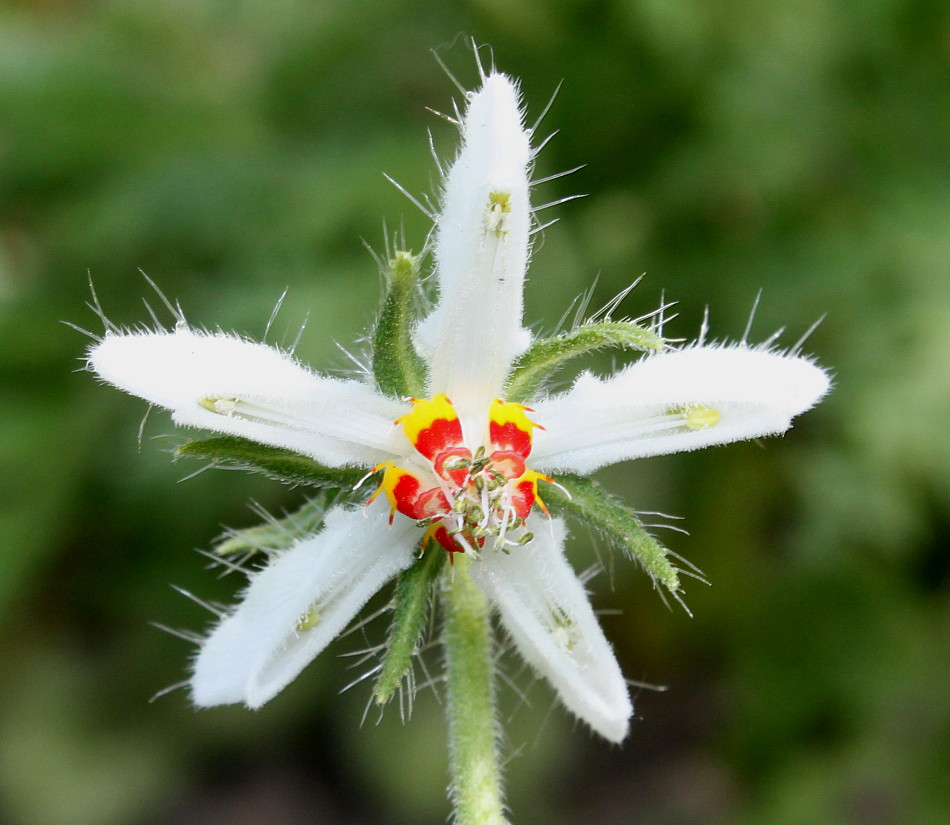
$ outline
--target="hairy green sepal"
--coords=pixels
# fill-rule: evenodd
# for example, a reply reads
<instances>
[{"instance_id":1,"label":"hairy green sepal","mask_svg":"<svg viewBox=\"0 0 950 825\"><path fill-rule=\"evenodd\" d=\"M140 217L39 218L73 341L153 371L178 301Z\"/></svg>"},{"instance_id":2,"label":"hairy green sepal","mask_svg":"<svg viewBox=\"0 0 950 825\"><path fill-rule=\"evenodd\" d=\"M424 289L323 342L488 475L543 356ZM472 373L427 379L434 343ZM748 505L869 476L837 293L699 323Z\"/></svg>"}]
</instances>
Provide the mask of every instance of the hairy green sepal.
<instances>
[{"instance_id":1,"label":"hairy green sepal","mask_svg":"<svg viewBox=\"0 0 950 825\"><path fill-rule=\"evenodd\" d=\"M439 546L431 545L420 559L397 577L393 599L393 618L388 637L382 665L374 690L374 699L380 705L387 703L411 669L427 620L433 587L443 567L447 553Z\"/></svg>"},{"instance_id":2,"label":"hairy green sepal","mask_svg":"<svg viewBox=\"0 0 950 825\"><path fill-rule=\"evenodd\" d=\"M308 500L298 509L282 518L271 518L263 524L238 530L229 530L220 541L216 542L215 551L221 555L250 555L260 552L267 552L287 549L298 541L316 533L322 525L327 511L339 498L339 491L330 491Z\"/></svg>"},{"instance_id":3,"label":"hairy green sepal","mask_svg":"<svg viewBox=\"0 0 950 825\"><path fill-rule=\"evenodd\" d=\"M572 359L604 348L621 348L642 351L657 351L663 348L664 339L648 328L626 321L603 321L588 323L556 336L537 340L516 360L509 375L504 394L505 400L521 402L530 400L559 369Z\"/></svg>"},{"instance_id":4,"label":"hairy green sepal","mask_svg":"<svg viewBox=\"0 0 950 825\"><path fill-rule=\"evenodd\" d=\"M675 597L682 589L679 576L680 571L673 562L671 552L649 534L634 512L616 500L595 481L585 477L572 474L559 474L553 477L555 484L545 486L544 499L553 509L575 516L593 527L629 558L638 562L655 583L661 585Z\"/></svg>"},{"instance_id":5,"label":"hairy green sepal","mask_svg":"<svg viewBox=\"0 0 950 825\"><path fill-rule=\"evenodd\" d=\"M425 392L426 374L425 365L415 349L411 335L419 273L419 259L408 252L398 251L389 263L386 272L388 291L373 334L373 347L372 366L375 379L380 390L387 395L399 398L420 396Z\"/></svg>"},{"instance_id":6,"label":"hairy green sepal","mask_svg":"<svg viewBox=\"0 0 950 825\"><path fill-rule=\"evenodd\" d=\"M267 446L250 440L231 436L223 436L190 441L177 447L174 452L176 458L184 456L206 459L218 463L260 472L272 478L289 483L352 490L366 475L365 469L349 467L328 467L308 457L289 450Z\"/></svg>"}]
</instances>

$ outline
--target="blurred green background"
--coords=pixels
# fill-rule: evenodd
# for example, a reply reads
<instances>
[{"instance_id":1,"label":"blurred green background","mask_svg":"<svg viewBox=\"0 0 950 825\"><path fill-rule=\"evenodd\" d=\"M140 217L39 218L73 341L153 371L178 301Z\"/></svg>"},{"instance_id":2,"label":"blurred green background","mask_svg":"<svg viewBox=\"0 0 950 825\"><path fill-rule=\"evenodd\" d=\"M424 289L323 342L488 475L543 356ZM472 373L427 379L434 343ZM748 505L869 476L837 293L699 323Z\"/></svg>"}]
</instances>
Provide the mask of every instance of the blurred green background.
<instances>
[{"instance_id":1,"label":"blurred green background","mask_svg":"<svg viewBox=\"0 0 950 825\"><path fill-rule=\"evenodd\" d=\"M530 115L539 115L561 78L565 82L539 133L560 130L538 159L538 175L590 164L535 191L538 204L583 191L589 197L542 213L559 219L535 248L527 320L551 331L569 302L599 276L593 304L599 306L644 271L648 277L622 307L634 317L656 307L663 289L681 313L667 333L694 337L708 302L714 335L741 337L757 292L764 291L751 338L762 340L783 324L789 346L824 312L828 316L805 348L836 372L836 391L785 438L627 464L601 476L634 507L680 514L692 535L662 534L713 580L687 589L695 619L665 609L644 575L620 563L594 583L605 626L629 677L670 686L666 693L637 690L638 717L623 749L593 740L513 658L506 668L528 699L503 688L510 799L515 823L738 823L746 825L941 823L950 812L950 436L950 7L942 0L485 0L443 4L410 0L36 0L0 3L0 658L0 822L9 825L440 823L446 821L444 736L438 694L420 693L410 725L394 709L359 726L370 691L364 684L337 695L358 673L336 655L364 645L355 637L341 641L266 709L193 711L180 690L149 704L152 694L184 678L191 647L149 623L202 630L210 617L168 587L171 583L227 603L238 582L215 577L198 554L226 526L252 525L251 499L276 513L302 494L242 473L211 472L180 482L200 465L171 462L159 437L174 431L166 415L154 412L137 442L145 404L102 387L81 370L85 339L61 321L99 331L88 301L87 272L114 322L146 322L144 269L193 321L260 336L282 290L291 290L269 338L287 342L311 312L298 354L320 368L346 368L343 353L378 308L379 276L361 241L382 248L384 219L420 249L427 221L381 175L388 172L415 194L435 190L427 127L443 157L451 155L455 133L424 107L450 111L454 87L428 51L434 47L463 84L477 79L466 35L493 46L499 68L522 78ZM579 568L595 558L587 536L578 529L572 553Z\"/></svg>"}]
</instances>

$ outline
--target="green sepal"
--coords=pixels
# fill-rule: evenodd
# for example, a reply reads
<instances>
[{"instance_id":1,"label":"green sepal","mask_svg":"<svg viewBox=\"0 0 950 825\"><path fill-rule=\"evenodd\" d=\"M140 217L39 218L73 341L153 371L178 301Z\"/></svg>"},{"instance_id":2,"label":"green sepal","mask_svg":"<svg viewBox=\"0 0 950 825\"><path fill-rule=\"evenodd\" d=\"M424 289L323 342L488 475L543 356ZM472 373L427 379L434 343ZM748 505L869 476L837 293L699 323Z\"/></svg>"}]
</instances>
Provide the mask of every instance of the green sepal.
<instances>
[{"instance_id":1,"label":"green sepal","mask_svg":"<svg viewBox=\"0 0 950 825\"><path fill-rule=\"evenodd\" d=\"M680 570L674 562L677 557L650 534L633 511L619 502L594 480L573 474L559 474L552 477L555 483L544 487L544 500L552 509L577 517L595 529L630 559L637 561L654 582L662 586L676 598L681 591Z\"/></svg>"},{"instance_id":2,"label":"green sepal","mask_svg":"<svg viewBox=\"0 0 950 825\"><path fill-rule=\"evenodd\" d=\"M398 398L422 396L425 392L426 378L426 369L413 344L411 335L419 276L419 258L408 252L397 251L389 263L385 273L388 284L388 291L373 333L372 369L378 387L384 394Z\"/></svg>"},{"instance_id":3,"label":"green sepal","mask_svg":"<svg viewBox=\"0 0 950 825\"><path fill-rule=\"evenodd\" d=\"M340 497L338 491L331 491L307 500L303 505L293 512L282 518L269 517L265 523L257 526L236 530L228 530L216 544L214 549L216 553L227 556L236 555L249 556L257 553L287 549L298 541L316 533L322 526L327 512Z\"/></svg>"},{"instance_id":4,"label":"green sepal","mask_svg":"<svg viewBox=\"0 0 950 825\"><path fill-rule=\"evenodd\" d=\"M629 321L602 321L587 323L553 337L538 339L516 360L508 377L504 394L505 400L519 402L528 401L542 388L547 380L571 359L605 348L621 348L642 351L660 351L664 345L664 339L652 330Z\"/></svg>"},{"instance_id":5,"label":"green sepal","mask_svg":"<svg viewBox=\"0 0 950 825\"><path fill-rule=\"evenodd\" d=\"M213 462L259 472L283 482L351 490L367 475L365 469L349 467L328 467L308 457L289 450L264 445L248 439L230 436L222 436L190 441L175 448L175 457L193 457L207 459ZM372 485L367 485L367 492L373 489Z\"/></svg>"},{"instance_id":6,"label":"green sepal","mask_svg":"<svg viewBox=\"0 0 950 825\"><path fill-rule=\"evenodd\" d=\"M381 705L387 703L410 671L426 624L435 584L443 567L447 554L441 547L430 542L423 556L397 578L393 599L393 619L386 644L386 650L373 693L375 702Z\"/></svg>"}]
</instances>

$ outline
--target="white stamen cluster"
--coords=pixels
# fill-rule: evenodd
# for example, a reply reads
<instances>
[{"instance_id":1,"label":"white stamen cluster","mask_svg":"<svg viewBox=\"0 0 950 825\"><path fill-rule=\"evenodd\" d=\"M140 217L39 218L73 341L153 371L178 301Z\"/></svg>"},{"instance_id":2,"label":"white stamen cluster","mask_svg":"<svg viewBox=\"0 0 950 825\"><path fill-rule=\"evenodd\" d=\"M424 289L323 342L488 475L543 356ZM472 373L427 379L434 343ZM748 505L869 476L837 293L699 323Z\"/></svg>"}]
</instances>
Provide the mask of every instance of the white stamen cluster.
<instances>
[{"instance_id":1,"label":"white stamen cluster","mask_svg":"<svg viewBox=\"0 0 950 825\"><path fill-rule=\"evenodd\" d=\"M506 539L508 533L523 526L525 520L517 514L511 502L511 486L514 482L496 467L484 446L479 446L471 459L461 456L450 459L444 464L444 470L454 472L465 469L468 474L461 485L456 485L450 480L439 478L440 486L451 504L450 511L419 521L420 525L428 526L441 519L451 536L468 551L476 552L484 539L496 536L495 546L500 549L525 545L533 539L533 533L523 532L516 540Z\"/></svg>"}]
</instances>

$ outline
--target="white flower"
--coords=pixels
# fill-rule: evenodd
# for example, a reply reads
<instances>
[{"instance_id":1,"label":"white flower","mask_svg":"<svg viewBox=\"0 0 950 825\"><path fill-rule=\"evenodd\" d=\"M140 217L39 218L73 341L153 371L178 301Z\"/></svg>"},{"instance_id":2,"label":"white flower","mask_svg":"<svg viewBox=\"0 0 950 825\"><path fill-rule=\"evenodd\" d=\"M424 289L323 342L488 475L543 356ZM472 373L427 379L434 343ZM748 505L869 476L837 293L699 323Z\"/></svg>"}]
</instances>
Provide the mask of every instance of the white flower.
<instances>
[{"instance_id":1,"label":"white flower","mask_svg":"<svg viewBox=\"0 0 950 825\"><path fill-rule=\"evenodd\" d=\"M415 561L421 544L477 555L472 577L490 598L521 655L555 687L566 707L608 740L623 740L632 711L626 685L581 584L564 557L565 524L538 511L548 471L589 472L613 462L785 432L794 416L812 407L829 388L827 374L806 359L744 346L699 346L651 354L606 380L583 374L569 391L533 402L533 409L499 400L513 362L532 342L522 323L522 289L530 248L529 175L533 157L515 85L504 75L491 73L469 98L462 128L463 145L446 178L433 246L440 299L414 334L428 372L428 393L425 399L396 400L365 383L317 375L282 351L223 333L204 333L181 325L173 331L110 332L88 352L88 365L105 381L172 411L174 421L293 450L331 467L358 466L383 470L381 489L366 510L338 508L328 514L323 529L281 553L252 578L240 605L219 623L200 648L191 682L193 700L200 706L242 702L255 709L276 695L349 623L375 591Z\"/></svg>"}]
</instances>

